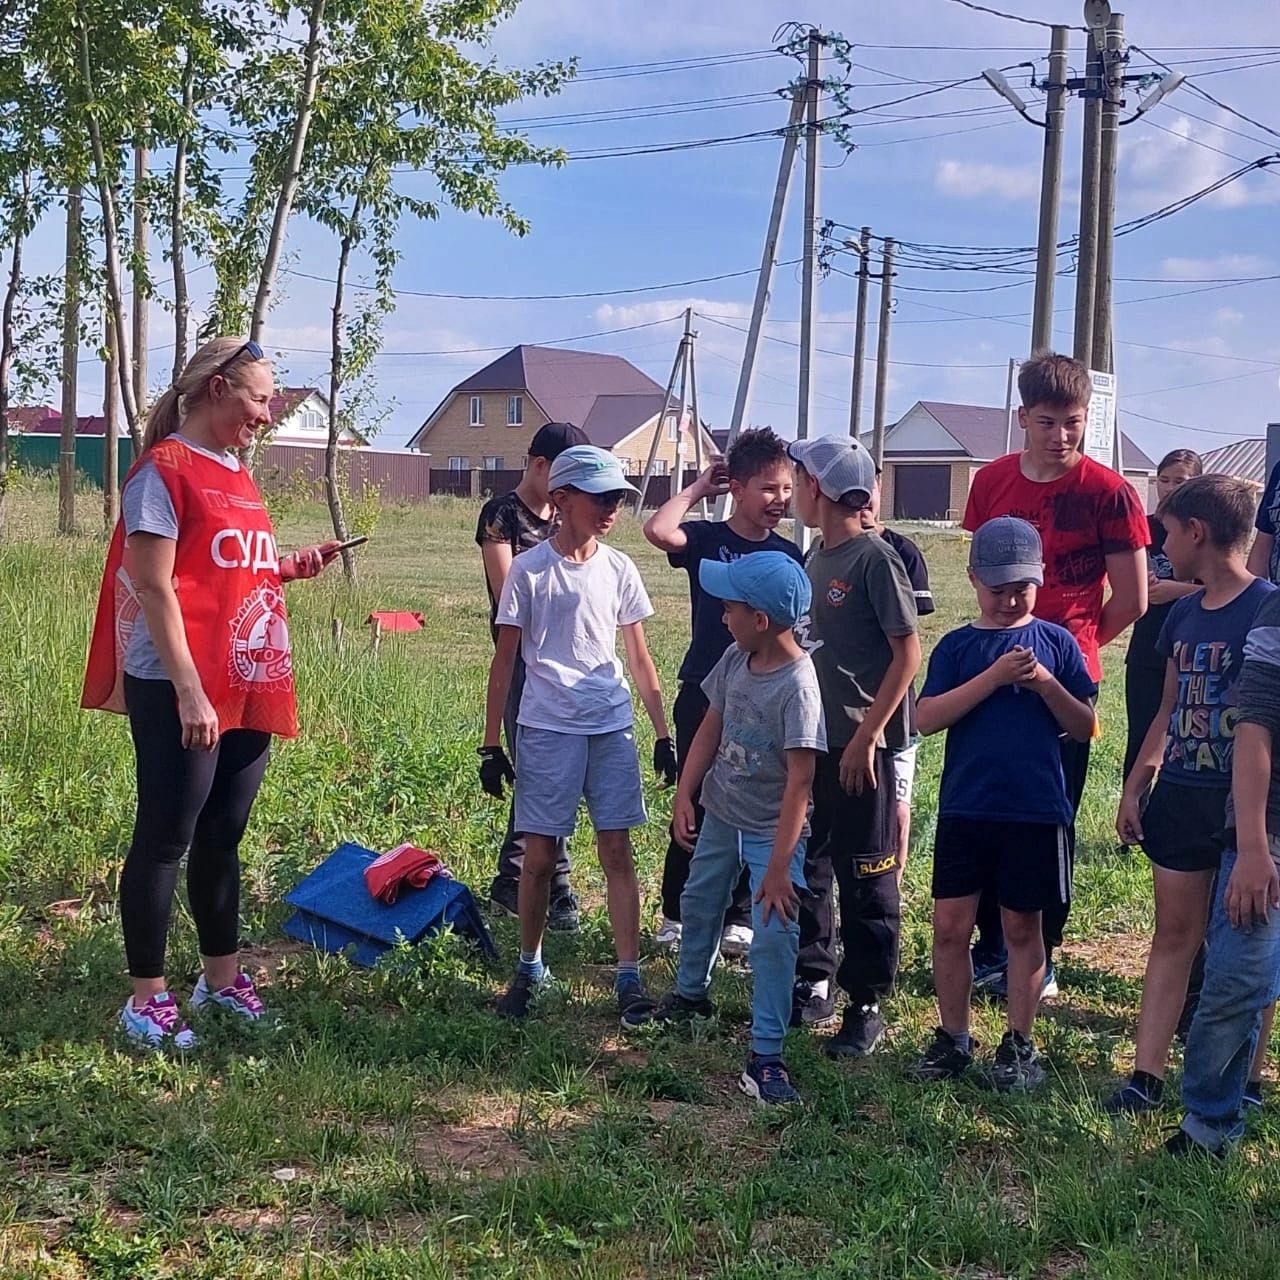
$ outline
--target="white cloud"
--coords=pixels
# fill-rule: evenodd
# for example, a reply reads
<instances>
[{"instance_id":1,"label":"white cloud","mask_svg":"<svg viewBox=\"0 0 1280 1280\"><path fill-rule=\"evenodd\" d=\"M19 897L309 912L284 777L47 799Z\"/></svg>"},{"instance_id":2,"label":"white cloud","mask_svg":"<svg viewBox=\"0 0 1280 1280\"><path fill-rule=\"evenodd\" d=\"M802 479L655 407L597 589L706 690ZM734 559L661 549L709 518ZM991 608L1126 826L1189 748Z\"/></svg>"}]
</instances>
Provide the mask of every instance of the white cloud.
<instances>
[{"instance_id":1,"label":"white cloud","mask_svg":"<svg viewBox=\"0 0 1280 1280\"><path fill-rule=\"evenodd\" d=\"M994 195L1007 200L1023 200L1038 197L1040 181L1038 172L1034 168L981 162L946 160L940 162L935 173L935 185L943 193L965 198Z\"/></svg>"},{"instance_id":2,"label":"white cloud","mask_svg":"<svg viewBox=\"0 0 1280 1280\"><path fill-rule=\"evenodd\" d=\"M1161 263L1161 272L1166 278L1199 280L1220 279L1230 279L1269 274L1272 268L1272 261L1264 256L1256 254L1225 253L1210 257L1168 257Z\"/></svg>"},{"instance_id":3,"label":"white cloud","mask_svg":"<svg viewBox=\"0 0 1280 1280\"><path fill-rule=\"evenodd\" d=\"M1216 310L1213 314L1212 319L1215 324L1222 326L1235 326L1243 322L1245 318L1244 313L1232 307L1224 306Z\"/></svg>"}]
</instances>

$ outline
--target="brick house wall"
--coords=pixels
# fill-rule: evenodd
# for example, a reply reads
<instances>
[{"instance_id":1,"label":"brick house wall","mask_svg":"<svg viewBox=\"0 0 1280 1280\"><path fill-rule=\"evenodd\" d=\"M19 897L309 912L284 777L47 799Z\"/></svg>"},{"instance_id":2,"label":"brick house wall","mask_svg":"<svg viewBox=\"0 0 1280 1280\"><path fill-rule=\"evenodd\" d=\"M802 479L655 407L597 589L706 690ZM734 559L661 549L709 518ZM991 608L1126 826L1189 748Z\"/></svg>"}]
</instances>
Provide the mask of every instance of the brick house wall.
<instances>
[{"instance_id":1,"label":"brick house wall","mask_svg":"<svg viewBox=\"0 0 1280 1280\"><path fill-rule=\"evenodd\" d=\"M418 443L418 451L431 453L435 467L448 468L450 457L465 458L464 469L482 468L486 457L502 459L497 469L522 469L531 437L550 419L528 393L517 390L509 392L476 393L483 405L483 426L470 426L472 394L464 392L455 393L431 431ZM512 394L521 396L522 422L520 426L508 426L508 399Z\"/></svg>"}]
</instances>

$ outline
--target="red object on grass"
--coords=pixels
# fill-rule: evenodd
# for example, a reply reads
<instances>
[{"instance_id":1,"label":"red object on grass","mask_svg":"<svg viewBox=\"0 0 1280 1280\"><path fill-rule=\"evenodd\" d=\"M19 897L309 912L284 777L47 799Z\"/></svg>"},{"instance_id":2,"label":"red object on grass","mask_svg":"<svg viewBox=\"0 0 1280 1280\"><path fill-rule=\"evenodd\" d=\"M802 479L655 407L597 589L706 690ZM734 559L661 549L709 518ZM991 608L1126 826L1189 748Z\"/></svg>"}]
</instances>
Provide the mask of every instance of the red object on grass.
<instances>
[{"instance_id":1,"label":"red object on grass","mask_svg":"<svg viewBox=\"0 0 1280 1280\"><path fill-rule=\"evenodd\" d=\"M424 621L424 616L421 612L411 611L375 611L366 619L367 623L378 621L384 631L401 632L410 632L422 629Z\"/></svg>"},{"instance_id":2,"label":"red object on grass","mask_svg":"<svg viewBox=\"0 0 1280 1280\"><path fill-rule=\"evenodd\" d=\"M386 905L393 905L397 900L401 886L406 883L415 888L424 888L434 876L441 875L451 878L451 874L437 853L405 843L381 855L365 869L364 876L371 895Z\"/></svg>"}]
</instances>

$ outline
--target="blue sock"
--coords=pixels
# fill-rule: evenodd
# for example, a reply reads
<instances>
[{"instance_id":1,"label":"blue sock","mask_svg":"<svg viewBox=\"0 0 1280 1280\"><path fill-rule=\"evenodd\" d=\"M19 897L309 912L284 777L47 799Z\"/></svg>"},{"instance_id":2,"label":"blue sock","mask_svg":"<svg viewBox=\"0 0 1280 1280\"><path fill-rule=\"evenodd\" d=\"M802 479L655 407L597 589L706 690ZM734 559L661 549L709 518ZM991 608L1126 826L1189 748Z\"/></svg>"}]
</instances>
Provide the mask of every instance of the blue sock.
<instances>
[{"instance_id":1,"label":"blue sock","mask_svg":"<svg viewBox=\"0 0 1280 1280\"><path fill-rule=\"evenodd\" d=\"M542 960L542 951L540 946L531 952L521 951L518 969L519 973L530 977L539 982L545 977L546 968Z\"/></svg>"},{"instance_id":2,"label":"blue sock","mask_svg":"<svg viewBox=\"0 0 1280 1280\"><path fill-rule=\"evenodd\" d=\"M642 988L642 983L638 961L623 962L619 961L616 968L615 989L618 993L628 989Z\"/></svg>"}]
</instances>

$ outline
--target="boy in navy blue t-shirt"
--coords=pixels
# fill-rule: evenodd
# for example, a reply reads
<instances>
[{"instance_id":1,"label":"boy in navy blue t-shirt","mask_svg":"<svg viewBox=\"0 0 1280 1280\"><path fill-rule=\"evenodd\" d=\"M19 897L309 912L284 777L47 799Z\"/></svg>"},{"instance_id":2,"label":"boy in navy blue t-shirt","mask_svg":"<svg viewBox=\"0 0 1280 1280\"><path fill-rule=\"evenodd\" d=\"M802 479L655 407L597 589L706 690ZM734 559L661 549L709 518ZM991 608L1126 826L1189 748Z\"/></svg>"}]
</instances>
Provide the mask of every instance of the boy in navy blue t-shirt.
<instances>
[{"instance_id":1,"label":"boy in navy blue t-shirt","mask_svg":"<svg viewBox=\"0 0 1280 1280\"><path fill-rule=\"evenodd\" d=\"M1033 617L1037 587L1043 583L1043 550L1036 528L1021 519L1000 516L983 524L972 537L968 575L977 595L980 618L943 636L933 652L917 709L919 729L925 736L948 728L940 794L933 877L934 919L933 964L941 1025L911 1075L924 1080L956 1078L972 1063L974 1047L969 1030L972 978L969 945L981 893L989 888L999 900L1008 951L1008 1028L995 1055L990 1082L1000 1090L1027 1090L1042 1082L1045 1072L1031 1037L1046 965L1040 912L1066 902L1069 892L1067 826L1073 820L1058 742L1061 733L1086 742L1094 733L1095 717L1089 700L1097 691L1076 641L1065 628Z\"/></svg>"}]
</instances>

